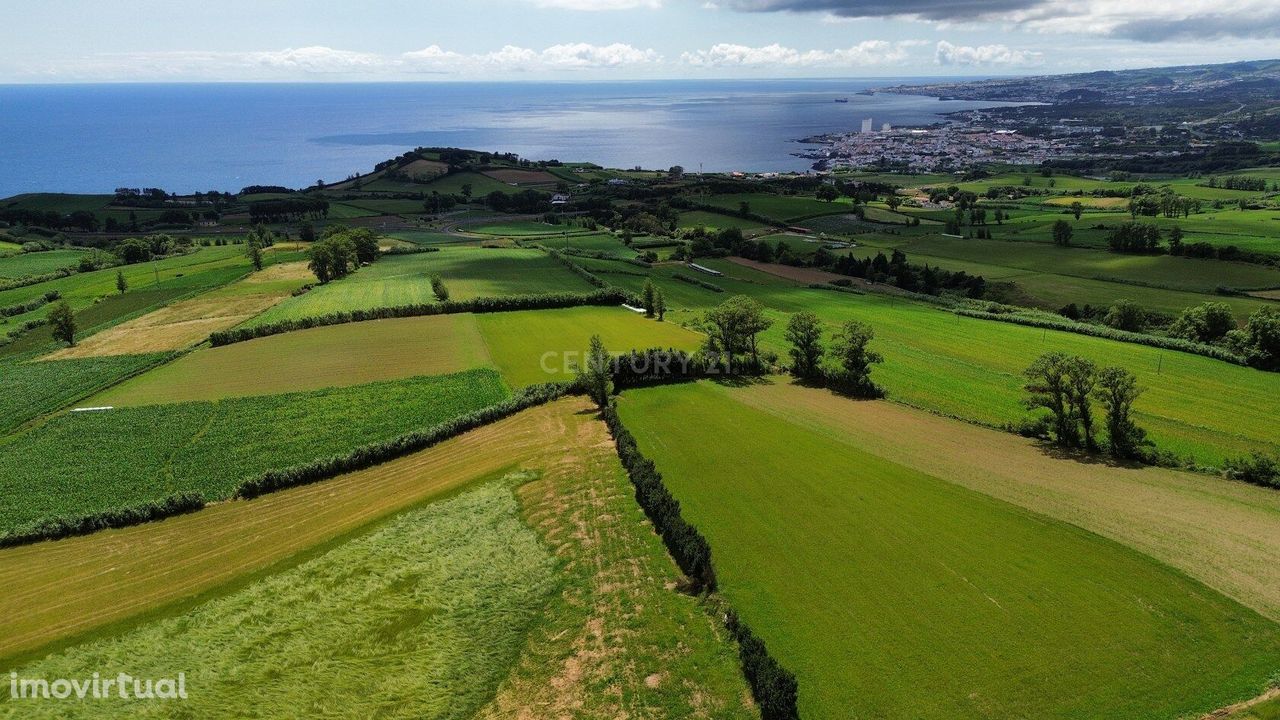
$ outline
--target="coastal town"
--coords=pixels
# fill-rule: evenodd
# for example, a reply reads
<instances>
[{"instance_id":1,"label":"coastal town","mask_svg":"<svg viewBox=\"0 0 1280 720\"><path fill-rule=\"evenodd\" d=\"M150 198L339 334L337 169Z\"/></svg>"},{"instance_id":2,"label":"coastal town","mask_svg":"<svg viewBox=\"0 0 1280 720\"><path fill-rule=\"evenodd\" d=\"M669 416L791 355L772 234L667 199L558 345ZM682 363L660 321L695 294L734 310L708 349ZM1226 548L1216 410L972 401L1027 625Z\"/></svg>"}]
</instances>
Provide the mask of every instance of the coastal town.
<instances>
[{"instance_id":1,"label":"coastal town","mask_svg":"<svg viewBox=\"0 0 1280 720\"><path fill-rule=\"evenodd\" d=\"M814 169L822 170L845 169L879 169L918 172L958 170L993 162L1013 164L1038 164L1073 152L1073 146L1064 139L1049 139L1024 135L1013 129L982 127L969 124L946 124L923 128L893 128L885 123L880 130L872 130L872 119L863 120L860 132L827 134L803 139L803 143L817 146L794 154L815 160Z\"/></svg>"}]
</instances>

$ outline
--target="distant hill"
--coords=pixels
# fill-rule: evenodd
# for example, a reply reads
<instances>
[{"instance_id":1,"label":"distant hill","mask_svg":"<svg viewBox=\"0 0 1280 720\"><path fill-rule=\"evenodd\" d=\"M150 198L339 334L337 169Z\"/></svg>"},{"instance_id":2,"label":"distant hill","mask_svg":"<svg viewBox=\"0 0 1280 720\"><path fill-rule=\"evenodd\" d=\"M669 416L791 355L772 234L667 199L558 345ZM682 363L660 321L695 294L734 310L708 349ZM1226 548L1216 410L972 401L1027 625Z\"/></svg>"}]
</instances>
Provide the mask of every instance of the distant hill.
<instances>
[{"instance_id":1,"label":"distant hill","mask_svg":"<svg viewBox=\"0 0 1280 720\"><path fill-rule=\"evenodd\" d=\"M901 85L880 89L884 92L927 95L968 100L1060 103L1067 102L1101 102L1112 105L1162 104L1193 95L1197 101L1229 101L1249 104L1280 100L1280 59L1209 65L1197 65L1013 78L921 85Z\"/></svg>"}]
</instances>

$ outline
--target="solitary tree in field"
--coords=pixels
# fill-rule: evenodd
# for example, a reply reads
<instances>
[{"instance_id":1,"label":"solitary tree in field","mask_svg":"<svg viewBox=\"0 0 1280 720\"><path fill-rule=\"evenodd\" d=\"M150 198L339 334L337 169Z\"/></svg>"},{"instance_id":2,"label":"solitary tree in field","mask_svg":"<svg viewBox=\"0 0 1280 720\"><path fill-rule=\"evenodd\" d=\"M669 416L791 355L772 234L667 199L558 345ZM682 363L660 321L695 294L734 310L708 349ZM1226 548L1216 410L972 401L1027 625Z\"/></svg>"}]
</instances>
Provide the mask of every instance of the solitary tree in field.
<instances>
[{"instance_id":1,"label":"solitary tree in field","mask_svg":"<svg viewBox=\"0 0 1280 720\"><path fill-rule=\"evenodd\" d=\"M1094 395L1105 408L1109 450L1112 456L1121 459L1131 459L1139 456L1139 450L1146 440L1146 432L1132 421L1132 405L1143 390L1138 384L1132 373L1120 367L1108 367L1101 370L1098 374Z\"/></svg>"},{"instance_id":2,"label":"solitary tree in field","mask_svg":"<svg viewBox=\"0 0 1280 720\"><path fill-rule=\"evenodd\" d=\"M896 212L901 205L903 199L894 193L890 193L885 199L885 201L890 210Z\"/></svg>"},{"instance_id":3,"label":"solitary tree in field","mask_svg":"<svg viewBox=\"0 0 1280 720\"><path fill-rule=\"evenodd\" d=\"M116 279L116 289L120 294L124 294L128 288L128 283L121 270L118 269Z\"/></svg>"},{"instance_id":4,"label":"solitary tree in field","mask_svg":"<svg viewBox=\"0 0 1280 720\"><path fill-rule=\"evenodd\" d=\"M791 316L786 329L786 338L792 346L789 351L792 360L791 367L792 374L801 379L813 379L819 377L821 373L820 363L823 353L821 324L816 314L804 310Z\"/></svg>"},{"instance_id":5,"label":"solitary tree in field","mask_svg":"<svg viewBox=\"0 0 1280 720\"><path fill-rule=\"evenodd\" d=\"M839 369L832 379L837 388L859 397L872 398L883 396L883 391L869 377L873 365L883 362L883 356L868 347L869 343L875 336L871 327L856 320L848 320L835 335L831 350L831 354L838 363Z\"/></svg>"},{"instance_id":6,"label":"solitary tree in field","mask_svg":"<svg viewBox=\"0 0 1280 720\"><path fill-rule=\"evenodd\" d=\"M667 310L665 296L661 289L657 289L655 293L654 306L658 321L663 321Z\"/></svg>"},{"instance_id":7,"label":"solitary tree in field","mask_svg":"<svg viewBox=\"0 0 1280 720\"><path fill-rule=\"evenodd\" d=\"M1053 240L1056 245L1063 246L1069 246L1073 235L1073 229L1070 223L1064 220L1056 220L1052 228Z\"/></svg>"},{"instance_id":8,"label":"solitary tree in field","mask_svg":"<svg viewBox=\"0 0 1280 720\"><path fill-rule=\"evenodd\" d=\"M262 270L264 265L262 249L255 240L251 238L246 243L246 254L253 266L255 270Z\"/></svg>"},{"instance_id":9,"label":"solitary tree in field","mask_svg":"<svg viewBox=\"0 0 1280 720\"><path fill-rule=\"evenodd\" d=\"M53 307L48 315L48 321L52 329L53 338L64 342L71 346L75 346L75 337L77 329L74 315L70 306L67 301L63 300Z\"/></svg>"},{"instance_id":10,"label":"solitary tree in field","mask_svg":"<svg viewBox=\"0 0 1280 720\"><path fill-rule=\"evenodd\" d=\"M651 279L646 278L642 293L643 306L645 311L646 316L652 318L655 314L656 291Z\"/></svg>"},{"instance_id":11,"label":"solitary tree in field","mask_svg":"<svg viewBox=\"0 0 1280 720\"><path fill-rule=\"evenodd\" d=\"M1074 201L1071 205L1071 211L1076 221L1079 221L1082 215L1083 208L1082 204L1078 201Z\"/></svg>"},{"instance_id":12,"label":"solitary tree in field","mask_svg":"<svg viewBox=\"0 0 1280 720\"><path fill-rule=\"evenodd\" d=\"M834 201L839 198L840 193L834 186L825 184L818 187L816 191L816 198L829 203Z\"/></svg>"},{"instance_id":13,"label":"solitary tree in field","mask_svg":"<svg viewBox=\"0 0 1280 720\"><path fill-rule=\"evenodd\" d=\"M592 399L601 408L607 407L613 388L611 370L611 360L599 335L593 335L590 340L590 346L583 365L578 368L578 381Z\"/></svg>"}]
</instances>

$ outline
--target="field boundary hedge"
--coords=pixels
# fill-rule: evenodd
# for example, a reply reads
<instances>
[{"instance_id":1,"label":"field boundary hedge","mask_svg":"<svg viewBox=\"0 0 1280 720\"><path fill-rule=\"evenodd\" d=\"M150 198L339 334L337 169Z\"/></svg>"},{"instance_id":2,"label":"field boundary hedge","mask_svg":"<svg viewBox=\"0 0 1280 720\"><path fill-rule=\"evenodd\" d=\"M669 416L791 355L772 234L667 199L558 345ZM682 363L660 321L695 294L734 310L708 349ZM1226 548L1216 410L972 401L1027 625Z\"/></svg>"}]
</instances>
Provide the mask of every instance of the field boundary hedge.
<instances>
[{"instance_id":1,"label":"field boundary hedge","mask_svg":"<svg viewBox=\"0 0 1280 720\"><path fill-rule=\"evenodd\" d=\"M702 590L712 592L717 589L709 542L697 529L683 518L678 500L670 493L654 463L640 451L634 438L620 418L613 403L602 409L601 414L615 442L616 452L634 487L636 500L654 525L672 557L684 573ZM729 608L724 613L724 623L739 646L739 657L743 674L761 711L762 720L797 720L798 685L794 675L769 654L764 642ZM728 608L727 600L720 603Z\"/></svg>"},{"instance_id":2,"label":"field boundary hedge","mask_svg":"<svg viewBox=\"0 0 1280 720\"><path fill-rule=\"evenodd\" d=\"M1247 365L1245 359L1228 349L1178 338L1173 338L1121 330L1109 327L1075 322L1066 319L1058 320L1015 313L995 313L958 307L951 309L953 313L966 317L1003 322L1037 328L1050 329L1072 333L1199 355L1238 365Z\"/></svg>"},{"instance_id":3,"label":"field boundary hedge","mask_svg":"<svg viewBox=\"0 0 1280 720\"><path fill-rule=\"evenodd\" d=\"M633 298L626 291L615 287L607 287L591 292L579 293L569 292L475 298L466 300L397 306L388 306L363 310L342 311L211 333L208 340L213 347L217 347L268 336L312 328L373 320L464 313L482 313L565 308L571 307L619 305Z\"/></svg>"},{"instance_id":4,"label":"field boundary hedge","mask_svg":"<svg viewBox=\"0 0 1280 720\"><path fill-rule=\"evenodd\" d=\"M993 312L965 306L965 302L944 296L933 296L903 291L895 292L884 291L874 287L866 287L867 292L922 302L946 309L960 316L1072 333L1116 341L1131 343L1203 356L1237 365L1248 366L1246 359L1226 348L1182 339L1121 330L1110 327L1072 321L1065 318L1040 317L1028 314L1024 309L1011 306L997 306L1011 309L1007 312ZM866 294L856 289L816 283L809 288L831 290L853 294ZM967 301L981 305L993 305L980 301Z\"/></svg>"},{"instance_id":5,"label":"field boundary hedge","mask_svg":"<svg viewBox=\"0 0 1280 720\"><path fill-rule=\"evenodd\" d=\"M363 445L348 453L324 458L278 470L270 470L242 481L232 496L242 499L252 499L274 491L317 482L351 472L365 469L433 446L453 437L528 409L562 398L576 390L573 383L545 383L527 387L506 400L425 429L404 434L388 440Z\"/></svg>"},{"instance_id":6,"label":"field boundary hedge","mask_svg":"<svg viewBox=\"0 0 1280 720\"><path fill-rule=\"evenodd\" d=\"M723 287L685 274L680 272L673 272L672 277L677 280L700 287L718 293L724 293Z\"/></svg>"},{"instance_id":7,"label":"field boundary hedge","mask_svg":"<svg viewBox=\"0 0 1280 720\"><path fill-rule=\"evenodd\" d=\"M198 492L179 492L157 501L153 501L129 507L119 508L83 515L43 519L29 529L0 535L0 547L8 547L89 534L105 529L126 527L154 521L203 509L206 500Z\"/></svg>"},{"instance_id":8,"label":"field boundary hedge","mask_svg":"<svg viewBox=\"0 0 1280 720\"><path fill-rule=\"evenodd\" d=\"M241 482L231 497L248 500L275 491L316 482L366 468L431 447L453 437L533 407L551 402L573 393L576 387L573 383L547 383L527 387L506 400L422 430L409 432L388 440L364 445L346 454L333 456L278 470L270 470ZM82 515L42 519L27 529L0 535L0 548L90 534L103 529L128 527L200 510L207 501L199 492L183 491L159 500Z\"/></svg>"}]
</instances>

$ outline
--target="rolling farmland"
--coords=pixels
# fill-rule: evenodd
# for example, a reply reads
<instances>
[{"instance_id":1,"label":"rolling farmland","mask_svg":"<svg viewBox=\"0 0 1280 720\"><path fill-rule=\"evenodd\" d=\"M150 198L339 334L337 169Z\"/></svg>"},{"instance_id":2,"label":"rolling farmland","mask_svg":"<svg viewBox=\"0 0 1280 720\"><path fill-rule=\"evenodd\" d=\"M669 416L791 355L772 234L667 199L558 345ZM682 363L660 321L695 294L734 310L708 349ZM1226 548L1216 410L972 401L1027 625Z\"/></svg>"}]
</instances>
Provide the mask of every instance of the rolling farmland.
<instances>
[{"instance_id":1,"label":"rolling farmland","mask_svg":"<svg viewBox=\"0 0 1280 720\"><path fill-rule=\"evenodd\" d=\"M1253 611L1136 552L1066 524L996 500L831 439L807 434L801 427L743 405L707 386L671 386L628 393L620 404L623 417L662 471L688 514L716 546L722 590L801 681L800 709L808 718L847 717L849 713L922 717L1050 715L1060 717L1172 717L1204 711L1253 695L1280 659L1280 628Z\"/></svg>"}]
</instances>

